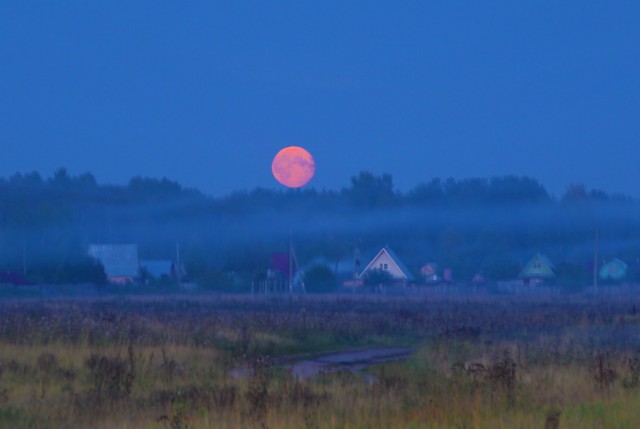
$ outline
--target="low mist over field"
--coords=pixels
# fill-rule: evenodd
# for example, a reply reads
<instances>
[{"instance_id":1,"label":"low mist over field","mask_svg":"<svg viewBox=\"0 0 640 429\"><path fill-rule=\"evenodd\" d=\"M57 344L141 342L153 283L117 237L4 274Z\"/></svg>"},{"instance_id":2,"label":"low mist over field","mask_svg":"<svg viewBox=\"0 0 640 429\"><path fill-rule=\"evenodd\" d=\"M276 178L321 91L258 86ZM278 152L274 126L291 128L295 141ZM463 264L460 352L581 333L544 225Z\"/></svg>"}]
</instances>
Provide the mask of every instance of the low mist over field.
<instances>
[{"instance_id":1,"label":"low mist over field","mask_svg":"<svg viewBox=\"0 0 640 429\"><path fill-rule=\"evenodd\" d=\"M293 240L300 266L320 257L330 264L352 264L355 243L365 256L387 245L394 249L412 272L416 273L424 262L434 261L451 268L457 281L465 283L477 272L482 272L490 279L513 279L532 255L540 251L553 260L561 273L569 273L558 280L575 285L589 283L592 270L595 233L599 235L599 254L602 261L616 257L626 261L631 267L629 276L634 282L639 274L636 269L640 251L640 203L634 199L576 185L569 186L563 195L553 196L533 178L511 176L471 179L431 179L404 193L396 192L391 176L360 172L340 191L312 189L273 191L259 188L234 193L222 198L213 198L170 180L134 177L127 186L99 185L90 173L72 177L62 168L51 177L43 178L37 173L19 174L0 180L0 232L0 270L24 273L31 281L48 283L91 281L93 273L80 267L89 263L86 250L91 243L137 243L140 259L175 259L177 245L187 274L193 282L205 282L217 273L239 273L247 280L265 274L273 253L288 251L289 239ZM235 286L238 291L247 290L247 282Z\"/></svg>"}]
</instances>

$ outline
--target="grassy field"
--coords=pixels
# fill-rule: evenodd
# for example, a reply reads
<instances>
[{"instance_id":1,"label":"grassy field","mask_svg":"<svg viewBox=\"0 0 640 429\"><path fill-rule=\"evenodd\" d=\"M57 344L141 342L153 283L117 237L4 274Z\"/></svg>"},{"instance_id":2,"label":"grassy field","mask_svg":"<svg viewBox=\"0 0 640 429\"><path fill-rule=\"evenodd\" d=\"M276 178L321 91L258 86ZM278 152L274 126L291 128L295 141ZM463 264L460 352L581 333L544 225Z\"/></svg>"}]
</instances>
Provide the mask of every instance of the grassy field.
<instances>
[{"instance_id":1,"label":"grassy field","mask_svg":"<svg viewBox=\"0 0 640 429\"><path fill-rule=\"evenodd\" d=\"M635 296L597 297L498 297L466 298L297 297L265 298L237 297L152 297L57 300L5 300L0 303L0 427L54 428L58 427L125 428L457 428L640 428L640 329L639 298ZM405 361L373 366L365 372L328 373L308 380L296 380L280 365L283 356L331 350L401 345L414 347L415 352ZM231 378L230 369L244 367L247 377Z\"/></svg>"}]
</instances>

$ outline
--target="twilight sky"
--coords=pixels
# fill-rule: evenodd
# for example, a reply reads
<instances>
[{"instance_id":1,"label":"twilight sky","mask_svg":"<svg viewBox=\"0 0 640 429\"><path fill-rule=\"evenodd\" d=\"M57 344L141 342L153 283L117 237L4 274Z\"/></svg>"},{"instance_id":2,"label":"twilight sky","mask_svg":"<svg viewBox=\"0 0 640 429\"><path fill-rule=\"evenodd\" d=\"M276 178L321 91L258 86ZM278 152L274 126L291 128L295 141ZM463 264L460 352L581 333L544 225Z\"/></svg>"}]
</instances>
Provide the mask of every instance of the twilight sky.
<instances>
[{"instance_id":1,"label":"twilight sky","mask_svg":"<svg viewBox=\"0 0 640 429\"><path fill-rule=\"evenodd\" d=\"M363 170L392 174L397 188L404 191L434 177L484 177L508 174L533 176L557 196L572 182L640 197L640 3L636 1L439 1L328 1L312 2L290 1L28 1L0 2L0 176L36 170L46 177L63 165L72 175L91 171L100 183L124 184L133 176L166 177L218 197L236 190L280 186L271 175L271 159L283 146L300 145L311 151L316 161L316 175L308 187L335 189L350 185L349 178Z\"/></svg>"}]
</instances>

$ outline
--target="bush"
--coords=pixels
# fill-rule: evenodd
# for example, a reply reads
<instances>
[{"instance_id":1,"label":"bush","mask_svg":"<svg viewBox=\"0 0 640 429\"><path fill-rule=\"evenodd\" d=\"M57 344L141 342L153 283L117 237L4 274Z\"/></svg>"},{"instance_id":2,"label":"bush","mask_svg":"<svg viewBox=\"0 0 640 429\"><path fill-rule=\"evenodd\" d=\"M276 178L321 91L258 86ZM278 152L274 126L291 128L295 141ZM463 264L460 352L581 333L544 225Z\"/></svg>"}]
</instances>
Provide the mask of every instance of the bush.
<instances>
[{"instance_id":1,"label":"bush","mask_svg":"<svg viewBox=\"0 0 640 429\"><path fill-rule=\"evenodd\" d=\"M371 286L375 286L389 284L393 282L393 277L388 271L379 269L374 269L369 271L368 271L364 279L364 284Z\"/></svg>"},{"instance_id":2,"label":"bush","mask_svg":"<svg viewBox=\"0 0 640 429\"><path fill-rule=\"evenodd\" d=\"M229 274L222 271L211 269L207 269L198 275L195 282L202 288L208 290L219 292L236 293L241 293L248 292L248 288L246 284L241 284L234 282L234 281Z\"/></svg>"},{"instance_id":3,"label":"bush","mask_svg":"<svg viewBox=\"0 0 640 429\"><path fill-rule=\"evenodd\" d=\"M306 292L319 293L325 293L333 291L336 289L336 277L333 271L328 267L324 265L316 265L306 271L303 277Z\"/></svg>"},{"instance_id":4,"label":"bush","mask_svg":"<svg viewBox=\"0 0 640 429\"><path fill-rule=\"evenodd\" d=\"M117 399L128 397L131 392L133 382L135 378L135 358L131 346L129 346L129 354L128 361L118 356L113 358L102 355L93 354L86 360L85 364L89 371L89 378L93 387L91 391L100 398Z\"/></svg>"}]
</instances>

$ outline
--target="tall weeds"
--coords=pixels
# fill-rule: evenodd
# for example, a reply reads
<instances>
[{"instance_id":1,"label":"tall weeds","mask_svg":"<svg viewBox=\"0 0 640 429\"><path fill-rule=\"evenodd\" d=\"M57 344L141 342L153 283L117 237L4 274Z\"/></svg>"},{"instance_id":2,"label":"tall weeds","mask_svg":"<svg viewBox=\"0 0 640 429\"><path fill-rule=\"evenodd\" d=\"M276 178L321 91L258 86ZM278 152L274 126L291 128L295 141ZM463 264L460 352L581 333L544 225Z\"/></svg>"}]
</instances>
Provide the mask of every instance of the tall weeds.
<instances>
[{"instance_id":1,"label":"tall weeds","mask_svg":"<svg viewBox=\"0 0 640 429\"><path fill-rule=\"evenodd\" d=\"M623 317L636 298L596 306L593 302L518 302L508 305L492 302L337 299L333 301L305 301L303 313L293 300L246 300L226 297L224 302L158 301L23 303L19 306L0 302L0 427L24 428L93 427L184 429L251 427L281 429L304 429L387 427L487 429L497 427L561 429L596 426L601 428L640 427L640 416L632 411L640 408L640 344L634 343L637 320ZM353 373L329 373L310 380L294 380L285 369L288 361L281 356L303 352L388 345L411 344L418 350L407 362L390 363ZM245 367L239 379L231 376L230 369Z\"/></svg>"}]
</instances>

